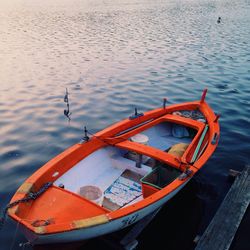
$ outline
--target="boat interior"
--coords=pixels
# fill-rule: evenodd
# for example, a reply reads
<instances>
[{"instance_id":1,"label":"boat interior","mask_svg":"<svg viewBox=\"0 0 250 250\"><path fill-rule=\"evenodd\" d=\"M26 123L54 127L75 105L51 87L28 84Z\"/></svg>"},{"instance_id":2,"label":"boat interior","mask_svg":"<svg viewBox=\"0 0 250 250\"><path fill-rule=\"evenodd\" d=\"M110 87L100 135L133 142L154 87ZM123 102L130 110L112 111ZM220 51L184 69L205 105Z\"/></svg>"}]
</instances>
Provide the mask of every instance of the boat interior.
<instances>
[{"instance_id":1,"label":"boat interior","mask_svg":"<svg viewBox=\"0 0 250 250\"><path fill-rule=\"evenodd\" d=\"M119 143L114 146L107 146L97 150L79 162L56 180L54 185L77 195L83 199L96 204L104 209L108 211L113 211L135 203L153 194L168 185L181 175L183 171L178 168L178 161L173 161L170 164L163 159L177 157L179 160L189 150L189 146L199 132L190 126L186 126L172 122L163 121L136 134L127 139L124 143ZM143 153L137 149L141 145L145 148L142 148ZM97 195L97 189L100 191ZM144 153L144 149L148 149Z\"/></svg>"}]
</instances>

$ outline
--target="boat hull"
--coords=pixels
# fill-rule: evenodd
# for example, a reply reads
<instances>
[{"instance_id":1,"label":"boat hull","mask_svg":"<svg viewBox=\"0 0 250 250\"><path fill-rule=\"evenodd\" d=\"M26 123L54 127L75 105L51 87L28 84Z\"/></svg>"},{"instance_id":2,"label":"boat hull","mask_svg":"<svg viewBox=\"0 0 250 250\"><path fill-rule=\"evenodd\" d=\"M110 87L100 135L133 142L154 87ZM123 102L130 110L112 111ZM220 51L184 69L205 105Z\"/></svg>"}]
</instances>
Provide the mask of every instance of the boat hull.
<instances>
[{"instance_id":1,"label":"boat hull","mask_svg":"<svg viewBox=\"0 0 250 250\"><path fill-rule=\"evenodd\" d=\"M161 199L140 210L123 217L111 221L107 223L92 227L69 231L61 233L50 234L44 235L37 235L30 231L24 230L24 233L27 239L34 245L71 242L77 241L81 241L86 240L104 235L123 229L137 222L161 207L169 200L179 192L190 180L189 178L184 184L180 186L172 192L165 196Z\"/></svg>"},{"instance_id":2,"label":"boat hull","mask_svg":"<svg viewBox=\"0 0 250 250\"><path fill-rule=\"evenodd\" d=\"M27 239L34 245L80 241L86 240L118 231L135 223L157 210L182 189L207 161L217 147L220 134L218 117L204 100L204 93L202 99L198 101L169 106L149 111L142 115L125 119L97 133L92 137L72 146L51 160L38 170L22 184L13 197L11 202L16 205L8 209L8 215L22 225ZM82 187L88 185L97 186L106 196L104 202L100 205L85 197L78 194ZM148 138L146 143L141 143L130 139L142 133ZM143 157L134 160L130 155L131 152ZM162 183L154 180L158 175L164 177ZM144 166L143 155L149 158L148 165ZM194 112L198 112L197 118L190 115ZM124 186L131 187L130 194ZM161 167L166 168L164 172L160 171ZM185 140L188 133L190 141ZM141 189L138 189L137 183L141 184ZM115 191L110 195L110 188ZM202 119L196 119L201 115ZM27 197L33 198L27 201Z\"/></svg>"}]
</instances>

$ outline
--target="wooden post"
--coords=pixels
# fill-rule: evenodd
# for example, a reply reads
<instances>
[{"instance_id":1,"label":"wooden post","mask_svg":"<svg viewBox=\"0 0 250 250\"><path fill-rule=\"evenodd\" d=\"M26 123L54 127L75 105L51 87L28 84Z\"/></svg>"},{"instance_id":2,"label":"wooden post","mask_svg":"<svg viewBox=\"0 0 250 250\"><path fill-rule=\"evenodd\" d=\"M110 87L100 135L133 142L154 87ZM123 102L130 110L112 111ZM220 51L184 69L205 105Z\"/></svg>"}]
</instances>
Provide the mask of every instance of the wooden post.
<instances>
[{"instance_id":1,"label":"wooden post","mask_svg":"<svg viewBox=\"0 0 250 250\"><path fill-rule=\"evenodd\" d=\"M246 166L246 167L236 178L230 189L219 208L211 222L198 242L197 246L194 250L227 250L229 249L233 239L242 219L247 208L250 202L250 166Z\"/></svg>"}]
</instances>

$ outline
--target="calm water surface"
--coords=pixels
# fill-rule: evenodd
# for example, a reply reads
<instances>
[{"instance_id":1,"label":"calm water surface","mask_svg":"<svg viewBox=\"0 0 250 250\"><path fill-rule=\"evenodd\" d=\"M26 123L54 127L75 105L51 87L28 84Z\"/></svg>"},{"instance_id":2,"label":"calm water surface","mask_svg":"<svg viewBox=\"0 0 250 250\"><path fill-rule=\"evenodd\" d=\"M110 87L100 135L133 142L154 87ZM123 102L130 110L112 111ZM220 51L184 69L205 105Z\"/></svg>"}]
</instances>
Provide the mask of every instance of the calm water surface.
<instances>
[{"instance_id":1,"label":"calm water surface","mask_svg":"<svg viewBox=\"0 0 250 250\"><path fill-rule=\"evenodd\" d=\"M87 125L91 132L95 132L131 114L136 105L141 112L160 106L163 97L167 97L170 103L175 103L199 99L203 88L209 88L207 100L214 110L221 114L221 139L216 152L200 173L203 182L213 186L218 196L216 201L207 202L207 212L201 223L205 224L228 189L226 180L229 167L240 170L249 162L250 144L249 130L250 98L250 0L189 0L185 1L173 0L70 0L41 1L33 0L0 0L0 189L0 207L4 206L24 180L47 161L71 145L78 142L82 135L82 126ZM0 249L19 249L18 244L26 241L22 235L10 221L0 234ZM63 101L65 87L69 92L70 109L72 113L70 123L63 113L66 105ZM221 24L216 23L218 16L222 18ZM184 207L190 205L191 200L186 202ZM173 210L171 217L175 216Z\"/></svg>"}]
</instances>

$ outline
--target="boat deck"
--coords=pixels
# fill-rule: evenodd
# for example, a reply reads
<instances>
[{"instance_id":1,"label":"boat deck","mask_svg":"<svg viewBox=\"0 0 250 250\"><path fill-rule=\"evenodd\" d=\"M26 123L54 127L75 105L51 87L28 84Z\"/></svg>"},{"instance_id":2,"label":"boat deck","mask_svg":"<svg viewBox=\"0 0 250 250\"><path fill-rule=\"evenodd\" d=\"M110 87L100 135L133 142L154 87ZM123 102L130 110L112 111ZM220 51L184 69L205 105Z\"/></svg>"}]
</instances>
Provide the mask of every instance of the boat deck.
<instances>
[{"instance_id":1,"label":"boat deck","mask_svg":"<svg viewBox=\"0 0 250 250\"><path fill-rule=\"evenodd\" d=\"M120 149L112 148L107 147L99 150L87 157L76 165L57 180L55 181L55 185L58 186L63 182L65 189L66 189L72 192L77 193L80 187L87 185L93 185L97 186L104 192L116 179L122 175L125 170L129 170L142 176L143 176L152 170L152 168L143 164L141 168L136 168L136 162L132 160L122 157L117 154ZM74 182L71 181L74 180Z\"/></svg>"}]
</instances>

